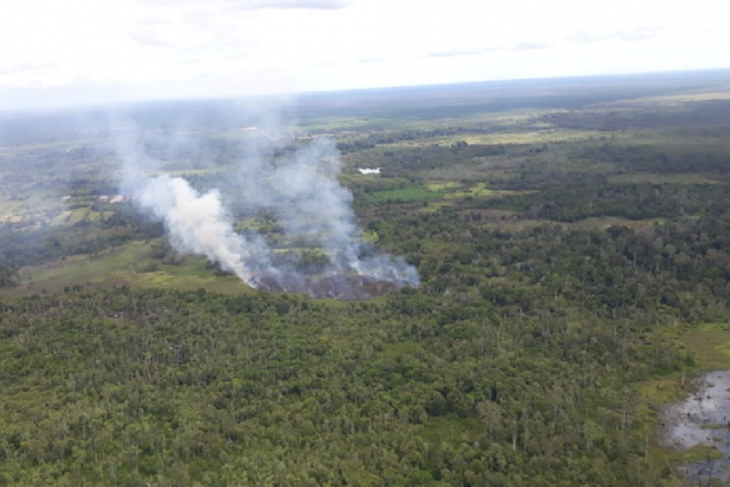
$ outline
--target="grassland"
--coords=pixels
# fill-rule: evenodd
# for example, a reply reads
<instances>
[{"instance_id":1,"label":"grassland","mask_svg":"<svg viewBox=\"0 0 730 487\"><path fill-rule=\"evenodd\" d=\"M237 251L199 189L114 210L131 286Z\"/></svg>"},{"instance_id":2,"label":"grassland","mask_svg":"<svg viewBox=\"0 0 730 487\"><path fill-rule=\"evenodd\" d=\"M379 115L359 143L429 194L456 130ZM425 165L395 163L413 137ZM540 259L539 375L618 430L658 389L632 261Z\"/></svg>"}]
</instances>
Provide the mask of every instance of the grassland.
<instances>
[{"instance_id":1,"label":"grassland","mask_svg":"<svg viewBox=\"0 0 730 487\"><path fill-rule=\"evenodd\" d=\"M379 191L367 194L364 199L369 202L374 203L386 201L390 200L395 201L419 201L439 198L440 192L431 190L427 187L412 186L407 188Z\"/></svg>"},{"instance_id":2,"label":"grassland","mask_svg":"<svg viewBox=\"0 0 730 487\"><path fill-rule=\"evenodd\" d=\"M690 352L694 354L699 365L702 370L714 370L730 368L730 324L709 323L689 330L683 333L680 338Z\"/></svg>"},{"instance_id":3,"label":"grassland","mask_svg":"<svg viewBox=\"0 0 730 487\"><path fill-rule=\"evenodd\" d=\"M124 246L109 249L92 256L88 255L73 256L58 261L21 268L18 287L4 289L3 294L16 295L61 292L67 287L78 285L108 288L127 285L143 288L159 288L181 290L194 290L201 288L223 293L234 294L250 292L251 288L234 276L217 276L202 257L189 256L179 265L162 264L159 260L152 257L152 243L136 242Z\"/></svg>"}]
</instances>

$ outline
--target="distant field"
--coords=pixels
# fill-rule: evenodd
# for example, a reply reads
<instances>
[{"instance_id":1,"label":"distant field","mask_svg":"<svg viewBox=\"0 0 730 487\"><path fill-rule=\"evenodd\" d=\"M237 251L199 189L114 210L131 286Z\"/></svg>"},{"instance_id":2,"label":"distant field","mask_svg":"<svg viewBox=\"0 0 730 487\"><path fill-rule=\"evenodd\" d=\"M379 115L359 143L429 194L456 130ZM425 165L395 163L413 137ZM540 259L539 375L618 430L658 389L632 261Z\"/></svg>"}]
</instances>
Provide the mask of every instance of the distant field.
<instances>
[{"instance_id":1,"label":"distant field","mask_svg":"<svg viewBox=\"0 0 730 487\"><path fill-rule=\"evenodd\" d=\"M669 184L720 184L724 183L715 176L692 173L668 174L635 173L629 174L620 174L612 175L607 179L611 183L619 183L617 184L632 183Z\"/></svg>"},{"instance_id":2,"label":"distant field","mask_svg":"<svg viewBox=\"0 0 730 487\"><path fill-rule=\"evenodd\" d=\"M626 106L631 107L654 106L672 106L683 105L689 102L711 101L718 100L730 100L730 84L723 89L714 88L702 90L690 90L684 93L680 93L662 96L646 97L638 99L607 102L595 105L593 106L602 107Z\"/></svg>"},{"instance_id":3,"label":"distant field","mask_svg":"<svg viewBox=\"0 0 730 487\"><path fill-rule=\"evenodd\" d=\"M547 126L540 130L536 130L532 127L526 128L522 131L515 131L490 134L462 134L445 137L437 137L393 144L393 146L424 146L435 144L447 146L460 141L464 141L470 144L536 144L575 141L601 137L606 135L596 131L568 130L553 129Z\"/></svg>"},{"instance_id":4,"label":"distant field","mask_svg":"<svg viewBox=\"0 0 730 487\"><path fill-rule=\"evenodd\" d=\"M432 190L437 190L441 191L445 199L461 199L465 198L480 199L486 199L527 193L523 191L497 190L487 188L485 183L481 182L471 186L464 184L459 184L452 182L446 183L429 183L428 188Z\"/></svg>"},{"instance_id":5,"label":"distant field","mask_svg":"<svg viewBox=\"0 0 730 487\"><path fill-rule=\"evenodd\" d=\"M369 202L374 203L391 200L400 201L414 201L436 199L440 197L441 193L438 191L434 191L426 187L414 186L401 189L397 189L381 191L365 194L364 199Z\"/></svg>"},{"instance_id":6,"label":"distant field","mask_svg":"<svg viewBox=\"0 0 730 487\"><path fill-rule=\"evenodd\" d=\"M494 190L487 187L486 183L480 182L474 184L452 181L432 181L424 185L416 184L402 188L376 191L362 194L362 199L369 203L391 202L402 203L422 201L428 202L428 206L424 207L424 211L433 211L441 207L455 205L454 200L471 199L488 199L520 194L525 194L525 191Z\"/></svg>"}]
</instances>

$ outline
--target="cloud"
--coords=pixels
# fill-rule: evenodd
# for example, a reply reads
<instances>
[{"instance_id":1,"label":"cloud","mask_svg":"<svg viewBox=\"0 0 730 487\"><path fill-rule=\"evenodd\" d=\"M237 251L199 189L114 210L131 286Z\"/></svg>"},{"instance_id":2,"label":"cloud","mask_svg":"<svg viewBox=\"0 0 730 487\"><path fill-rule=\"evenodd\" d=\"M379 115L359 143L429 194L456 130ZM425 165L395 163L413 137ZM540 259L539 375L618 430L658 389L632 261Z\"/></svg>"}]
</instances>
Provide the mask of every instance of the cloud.
<instances>
[{"instance_id":1,"label":"cloud","mask_svg":"<svg viewBox=\"0 0 730 487\"><path fill-rule=\"evenodd\" d=\"M321 63L316 63L311 65L310 67L314 69L328 69L333 68L338 66L338 64L334 62L325 62Z\"/></svg>"},{"instance_id":2,"label":"cloud","mask_svg":"<svg viewBox=\"0 0 730 487\"><path fill-rule=\"evenodd\" d=\"M244 9L256 10L261 9L296 9L319 10L334 10L344 8L348 6L351 2L344 0L243 0L238 4Z\"/></svg>"},{"instance_id":3,"label":"cloud","mask_svg":"<svg viewBox=\"0 0 730 487\"><path fill-rule=\"evenodd\" d=\"M522 42L511 46L485 46L457 49L445 51L438 51L427 53L424 57L433 58L444 58L464 56L470 56L479 55L491 52L506 51L521 51L547 49L551 47L550 44L541 42Z\"/></svg>"},{"instance_id":4,"label":"cloud","mask_svg":"<svg viewBox=\"0 0 730 487\"><path fill-rule=\"evenodd\" d=\"M619 1L615 4L559 0L560 9L554 3L529 0L503 3L487 12L481 0L422 2L415 0L168 0L70 0L63 2L25 0L5 3L0 20L0 89L66 87L73 96L57 92L60 101L82 99L91 87L99 87L100 94L113 85L115 100L125 94L131 99L258 94L283 91L336 90L340 89L492 79L650 70L728 67L728 45L721 15L724 0L694 0L692 9L658 8L650 2ZM37 105L41 99L28 94L22 103Z\"/></svg>"},{"instance_id":5,"label":"cloud","mask_svg":"<svg viewBox=\"0 0 730 487\"><path fill-rule=\"evenodd\" d=\"M43 62L37 63L12 61L6 62L0 61L0 87L7 86L45 87L55 83L55 74L60 68L57 64L50 62Z\"/></svg>"},{"instance_id":6,"label":"cloud","mask_svg":"<svg viewBox=\"0 0 730 487\"><path fill-rule=\"evenodd\" d=\"M476 47L474 48L469 48L457 49L446 51L441 51L433 52L426 54L426 57L437 58L453 57L462 56L468 56L477 55L493 51L500 50L500 48L494 47Z\"/></svg>"},{"instance_id":7,"label":"cloud","mask_svg":"<svg viewBox=\"0 0 730 487\"><path fill-rule=\"evenodd\" d=\"M523 42L518 44L509 50L515 51L519 51L538 50L551 48L549 44L542 42L529 41Z\"/></svg>"},{"instance_id":8,"label":"cloud","mask_svg":"<svg viewBox=\"0 0 730 487\"><path fill-rule=\"evenodd\" d=\"M351 4L351 0L210 0L203 3L206 10L216 10L220 12L236 10L237 11L271 9L334 10L344 8ZM196 7L201 6L201 2L197 1L161 0L137 0L136 4L150 8L162 8L173 7L176 9Z\"/></svg>"},{"instance_id":9,"label":"cloud","mask_svg":"<svg viewBox=\"0 0 730 487\"><path fill-rule=\"evenodd\" d=\"M580 30L575 32L571 35L565 38L564 40L570 43L585 44L589 44L602 41L608 38L606 34L597 35L584 30Z\"/></svg>"},{"instance_id":10,"label":"cloud","mask_svg":"<svg viewBox=\"0 0 730 487\"><path fill-rule=\"evenodd\" d=\"M380 63L383 62L388 61L389 59L385 57L379 57L375 56L377 57L369 57L361 58L357 60L357 63L364 64Z\"/></svg>"},{"instance_id":11,"label":"cloud","mask_svg":"<svg viewBox=\"0 0 730 487\"><path fill-rule=\"evenodd\" d=\"M580 30L565 38L564 40L570 43L585 44L590 44L600 42L611 39L618 39L630 42L653 39L663 29L658 26L637 26L603 33L591 33L584 30Z\"/></svg>"},{"instance_id":12,"label":"cloud","mask_svg":"<svg viewBox=\"0 0 730 487\"><path fill-rule=\"evenodd\" d=\"M19 63L10 61L12 62L0 62L0 76L4 75L13 74L25 73L51 69L55 67L55 64L51 63Z\"/></svg>"},{"instance_id":13,"label":"cloud","mask_svg":"<svg viewBox=\"0 0 730 487\"><path fill-rule=\"evenodd\" d=\"M639 27L634 27L617 31L614 35L618 38L629 42L653 39L661 31L661 27L655 26L643 26Z\"/></svg>"},{"instance_id":14,"label":"cloud","mask_svg":"<svg viewBox=\"0 0 730 487\"><path fill-rule=\"evenodd\" d=\"M173 47L175 43L163 39L159 32L153 29L147 28L140 28L128 33L130 38L136 43L142 46L155 47Z\"/></svg>"}]
</instances>

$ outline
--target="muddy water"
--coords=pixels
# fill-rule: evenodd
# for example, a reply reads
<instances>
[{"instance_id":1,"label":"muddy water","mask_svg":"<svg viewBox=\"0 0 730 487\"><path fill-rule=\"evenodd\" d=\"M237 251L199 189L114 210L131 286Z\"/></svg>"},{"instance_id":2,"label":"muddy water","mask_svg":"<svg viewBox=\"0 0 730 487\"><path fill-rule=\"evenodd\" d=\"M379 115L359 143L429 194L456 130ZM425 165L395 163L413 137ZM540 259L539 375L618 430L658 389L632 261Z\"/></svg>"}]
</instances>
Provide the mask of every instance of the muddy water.
<instances>
[{"instance_id":1,"label":"muddy water","mask_svg":"<svg viewBox=\"0 0 730 487\"><path fill-rule=\"evenodd\" d=\"M681 449L687 449L700 445L712 445L723 453L722 459L692 463L686 466L686 475L696 481L712 479L730 480L730 391L730 370L709 373L701 378L696 392L686 399L666 406L663 411L664 432L663 439L665 445Z\"/></svg>"}]
</instances>

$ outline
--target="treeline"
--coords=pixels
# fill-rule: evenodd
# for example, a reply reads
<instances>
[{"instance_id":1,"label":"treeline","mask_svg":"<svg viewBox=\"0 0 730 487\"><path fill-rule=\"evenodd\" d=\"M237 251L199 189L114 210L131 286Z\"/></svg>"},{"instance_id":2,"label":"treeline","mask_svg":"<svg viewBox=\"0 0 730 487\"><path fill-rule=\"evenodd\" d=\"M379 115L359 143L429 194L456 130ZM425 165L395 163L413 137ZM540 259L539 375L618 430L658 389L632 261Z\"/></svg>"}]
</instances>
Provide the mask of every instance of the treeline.
<instances>
[{"instance_id":1,"label":"treeline","mask_svg":"<svg viewBox=\"0 0 730 487\"><path fill-rule=\"evenodd\" d=\"M542 116L542 121L564 128L585 130L590 129L606 131L621 131L641 129L676 128L681 130L703 128L727 127L730 122L730 102L719 99L714 100L685 102L680 107L655 105L640 108L619 102L614 106L608 105L599 109L581 109L549 113Z\"/></svg>"},{"instance_id":2,"label":"treeline","mask_svg":"<svg viewBox=\"0 0 730 487\"><path fill-rule=\"evenodd\" d=\"M705 151L700 148L693 151L674 153L649 145L631 145L627 146L604 144L599 146L592 146L578 152L574 157L583 160L612 163L624 171L637 172L647 172L663 174L682 173L704 173L727 174L730 170L730 158L726 153Z\"/></svg>"},{"instance_id":3,"label":"treeline","mask_svg":"<svg viewBox=\"0 0 730 487\"><path fill-rule=\"evenodd\" d=\"M344 137L337 141L337 149L344 153L353 152L360 150L375 148L380 145L388 145L400 142L443 137L449 137L473 134L488 134L507 131L507 127L497 124L480 122L480 123L467 126L451 126L430 130L415 129L405 130L385 130L349 138ZM528 129L531 127L527 126L523 129Z\"/></svg>"},{"instance_id":4,"label":"treeline","mask_svg":"<svg viewBox=\"0 0 730 487\"><path fill-rule=\"evenodd\" d=\"M637 220L662 217L667 218L675 218L687 215L721 216L727 213L730 203L730 196L726 185L704 184L691 185L675 184L631 184L601 185L592 181L587 184L567 184L562 187L552 187L540 192L510 196L499 199L472 202L469 206L473 208L494 208L518 211L523 219L543 219L566 222L571 222L593 217L613 216Z\"/></svg>"}]
</instances>

